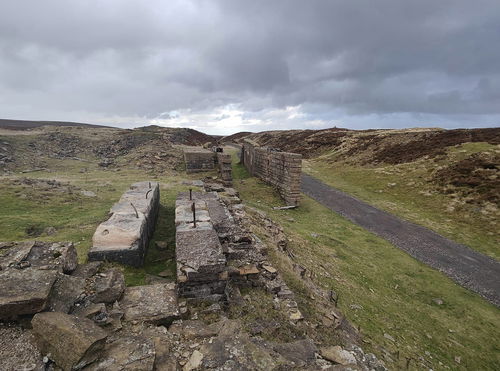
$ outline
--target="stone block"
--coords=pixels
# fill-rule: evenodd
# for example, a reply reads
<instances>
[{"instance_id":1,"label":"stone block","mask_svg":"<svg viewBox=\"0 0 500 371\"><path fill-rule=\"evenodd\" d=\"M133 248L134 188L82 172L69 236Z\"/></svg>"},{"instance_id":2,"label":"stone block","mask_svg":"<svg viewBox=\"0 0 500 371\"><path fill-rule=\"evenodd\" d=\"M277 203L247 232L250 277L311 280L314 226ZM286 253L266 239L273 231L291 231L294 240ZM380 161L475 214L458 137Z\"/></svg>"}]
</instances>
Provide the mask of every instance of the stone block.
<instances>
[{"instance_id":1,"label":"stone block","mask_svg":"<svg viewBox=\"0 0 500 371\"><path fill-rule=\"evenodd\" d=\"M163 324L168 325L174 320L179 318L180 316L177 300L177 292L174 284L170 283L162 284L130 287L126 288L125 292L121 301L120 305L124 312L124 320L129 321L142 321L155 324Z\"/></svg>"},{"instance_id":2,"label":"stone block","mask_svg":"<svg viewBox=\"0 0 500 371\"><path fill-rule=\"evenodd\" d=\"M65 370L79 369L96 360L104 346L107 335L104 331L90 320L86 318L82 318L58 312L45 312L36 314L32 321L33 333L40 350L44 354L50 354L50 358L54 360L58 366Z\"/></svg>"},{"instance_id":3,"label":"stone block","mask_svg":"<svg viewBox=\"0 0 500 371\"><path fill-rule=\"evenodd\" d=\"M129 190L125 192L117 203L110 210L111 214L110 218L99 226L93 236L93 246L88 255L90 260L105 260L114 261L137 267L142 265L148 244L154 230L159 208L159 184L155 182L145 181L132 184Z\"/></svg>"},{"instance_id":4,"label":"stone block","mask_svg":"<svg viewBox=\"0 0 500 371\"><path fill-rule=\"evenodd\" d=\"M57 278L58 272L55 270L40 270L32 268L21 269L9 268L0 271L0 320L13 319L18 316L37 313L46 309L51 290Z\"/></svg>"}]
</instances>

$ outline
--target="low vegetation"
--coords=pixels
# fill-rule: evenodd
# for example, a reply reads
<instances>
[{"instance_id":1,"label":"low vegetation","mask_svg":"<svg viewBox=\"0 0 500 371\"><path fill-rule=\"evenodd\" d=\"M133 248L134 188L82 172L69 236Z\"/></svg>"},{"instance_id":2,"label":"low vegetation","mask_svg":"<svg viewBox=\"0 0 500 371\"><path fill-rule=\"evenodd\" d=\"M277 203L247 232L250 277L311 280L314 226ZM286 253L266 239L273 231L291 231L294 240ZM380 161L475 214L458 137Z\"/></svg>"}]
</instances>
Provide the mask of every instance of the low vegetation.
<instances>
[{"instance_id":1,"label":"low vegetation","mask_svg":"<svg viewBox=\"0 0 500 371\"><path fill-rule=\"evenodd\" d=\"M485 168L482 174L483 178L491 177L490 183L481 180L482 190L459 183L443 185L440 181L441 173L447 171L451 180L451 173L459 163L479 154L490 154L490 157L499 152L498 146L485 143L468 143L448 148L444 154L433 159L424 159L414 162L393 165L383 164L376 166L359 165L339 159L337 151L330 151L316 158L304 161L305 171L331 185L373 205L402 217L408 220L427 227L453 240L466 245L493 258L500 259L500 236L498 232L498 221L500 214L498 207L498 201L493 194L499 195L498 181L495 170ZM455 175L460 176L459 170L455 170ZM494 160L485 161L486 165ZM476 177L481 173L475 171Z\"/></svg>"},{"instance_id":2,"label":"low vegetation","mask_svg":"<svg viewBox=\"0 0 500 371\"><path fill-rule=\"evenodd\" d=\"M242 166L234 163L235 185L244 201L249 205L263 211L282 225L290 241L289 246L297 262L314 274L316 283L325 289L333 289L339 296L338 305L343 312L360 330L367 348L386 361L391 368L398 369L404 368L415 369L429 368L436 369L494 369L500 362L499 350L500 316L498 309L475 294L457 285L442 274L422 264L384 240L353 224L309 198L305 197L300 207L294 210L273 210L273 206L282 205L281 201L271 189L256 178L248 178ZM302 310L311 304L311 298L303 289L288 265L275 256L273 263L281 270L290 287L301 297L298 301Z\"/></svg>"}]
</instances>

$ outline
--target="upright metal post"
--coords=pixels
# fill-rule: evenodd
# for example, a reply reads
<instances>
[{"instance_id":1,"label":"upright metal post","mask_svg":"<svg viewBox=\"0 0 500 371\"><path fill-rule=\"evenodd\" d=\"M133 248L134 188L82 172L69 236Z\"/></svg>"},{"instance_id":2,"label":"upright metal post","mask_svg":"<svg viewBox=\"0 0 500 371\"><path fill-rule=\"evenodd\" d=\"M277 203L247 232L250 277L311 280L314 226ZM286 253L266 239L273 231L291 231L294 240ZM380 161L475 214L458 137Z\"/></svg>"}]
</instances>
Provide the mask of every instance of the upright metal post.
<instances>
[{"instance_id":1,"label":"upright metal post","mask_svg":"<svg viewBox=\"0 0 500 371\"><path fill-rule=\"evenodd\" d=\"M190 187L189 192L189 200L192 200L192 190Z\"/></svg>"},{"instance_id":2,"label":"upright metal post","mask_svg":"<svg viewBox=\"0 0 500 371\"><path fill-rule=\"evenodd\" d=\"M196 213L195 202L193 202L191 207L193 214L193 220L194 228L196 228Z\"/></svg>"}]
</instances>

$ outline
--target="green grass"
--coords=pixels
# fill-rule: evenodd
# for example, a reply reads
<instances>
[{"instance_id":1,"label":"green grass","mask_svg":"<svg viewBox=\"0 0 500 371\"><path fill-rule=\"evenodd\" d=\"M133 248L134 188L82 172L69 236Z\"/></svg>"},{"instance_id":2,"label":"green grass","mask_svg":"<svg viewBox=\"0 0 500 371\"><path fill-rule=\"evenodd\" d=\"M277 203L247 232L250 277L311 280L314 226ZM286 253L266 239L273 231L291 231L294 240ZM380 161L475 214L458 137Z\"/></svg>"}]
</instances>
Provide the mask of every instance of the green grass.
<instances>
[{"instance_id":1,"label":"green grass","mask_svg":"<svg viewBox=\"0 0 500 371\"><path fill-rule=\"evenodd\" d=\"M175 279L175 225L174 221L175 201L178 192L188 190L188 186L182 184L183 179L195 179L195 176L172 174L161 174L153 176L147 172L134 169L122 169L118 171L103 170L94 164L71 160L59 160L49 159L50 171L35 172L0 178L0 241L21 241L37 239L43 241L73 241L77 250L80 263L85 262L92 243L92 237L97 226L108 217L109 209L132 183L144 180L155 180L160 182L160 207L157 225L146 256L145 265L141 268L120 267L124 272L127 285L137 285L144 284L148 275L156 275L163 271L167 279ZM75 188L72 193L63 193L56 190L44 190L36 187L16 185L11 182L24 177L42 179L55 179L66 182L79 189L95 192L96 197L85 197ZM155 241L165 241L169 244L167 250L161 251L156 248ZM44 234L38 235L47 227L54 227L58 231L54 235L48 236ZM82 167L86 167L87 171L81 174Z\"/></svg>"},{"instance_id":2,"label":"green grass","mask_svg":"<svg viewBox=\"0 0 500 371\"><path fill-rule=\"evenodd\" d=\"M454 202L450 196L436 191L430 181L432 171L451 162L460 160L473 153L488 151L493 151L498 147L484 143L468 143L463 145L450 148L447 155L435 160L422 160L407 164L374 167L355 165L336 160L336 152L330 152L316 159L304 161L304 171L320 179L324 182L348 193L375 206L413 222L429 228L457 242L462 243L476 250L499 260L500 256L500 235L498 231L498 213L486 214L475 205L462 202Z\"/></svg>"},{"instance_id":3,"label":"green grass","mask_svg":"<svg viewBox=\"0 0 500 371\"><path fill-rule=\"evenodd\" d=\"M235 185L245 203L266 212L271 218L281 224L290 240L289 246L297 262L315 274L315 283L324 288L335 290L339 296L339 307L363 334L365 350L372 351L381 359L385 359L391 369L401 369L409 365L410 369L474 369L479 370L496 369L500 363L500 311L477 295L459 286L442 274L420 263L388 242L355 225L309 198L305 197L298 209L277 211L271 208L282 203L273 190L256 178L247 178L241 166L234 164L233 169ZM311 305L311 300L291 271L272 254L271 258L296 294L301 310L308 311L303 305ZM437 297L445 303L440 306L434 302ZM393 336L395 343L388 339L384 334ZM456 362L455 357L460 357L460 363ZM241 182L238 174L244 174Z\"/></svg>"}]
</instances>

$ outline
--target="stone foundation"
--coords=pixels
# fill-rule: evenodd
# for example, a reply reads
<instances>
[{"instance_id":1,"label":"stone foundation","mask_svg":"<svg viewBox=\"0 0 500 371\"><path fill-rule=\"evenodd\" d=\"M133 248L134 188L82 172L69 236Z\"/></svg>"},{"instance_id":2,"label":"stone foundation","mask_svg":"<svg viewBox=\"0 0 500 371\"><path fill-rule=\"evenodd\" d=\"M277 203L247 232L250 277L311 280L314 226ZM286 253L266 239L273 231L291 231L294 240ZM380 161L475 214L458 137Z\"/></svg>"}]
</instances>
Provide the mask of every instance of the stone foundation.
<instances>
[{"instance_id":1,"label":"stone foundation","mask_svg":"<svg viewBox=\"0 0 500 371\"><path fill-rule=\"evenodd\" d=\"M225 273L226 260L217 234L214 228L208 211L207 200L216 196L210 193L204 194L197 192L192 192L193 200L189 200L189 193L180 193L176 202L176 254L178 291L180 296L192 299L201 298L217 301L224 296L227 277ZM196 210L196 226L194 225L192 209L194 203Z\"/></svg>"},{"instance_id":2,"label":"stone foundation","mask_svg":"<svg viewBox=\"0 0 500 371\"><path fill-rule=\"evenodd\" d=\"M155 182L140 182L132 185L129 190L124 193L120 199L110 210L110 218L99 225L93 237L93 245L88 255L89 261L100 260L113 261L137 267L142 266L150 238L154 231L159 208L159 184Z\"/></svg>"},{"instance_id":3,"label":"stone foundation","mask_svg":"<svg viewBox=\"0 0 500 371\"><path fill-rule=\"evenodd\" d=\"M302 156L299 154L276 151L266 147L260 147L255 143L247 139L244 142L241 155L242 162L252 176L256 176L275 187L288 205L298 205L301 197L301 168Z\"/></svg>"},{"instance_id":4,"label":"stone foundation","mask_svg":"<svg viewBox=\"0 0 500 371\"><path fill-rule=\"evenodd\" d=\"M212 151L199 147L183 147L184 159L187 173L192 173L212 170L215 169L215 155Z\"/></svg>"}]
</instances>

